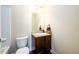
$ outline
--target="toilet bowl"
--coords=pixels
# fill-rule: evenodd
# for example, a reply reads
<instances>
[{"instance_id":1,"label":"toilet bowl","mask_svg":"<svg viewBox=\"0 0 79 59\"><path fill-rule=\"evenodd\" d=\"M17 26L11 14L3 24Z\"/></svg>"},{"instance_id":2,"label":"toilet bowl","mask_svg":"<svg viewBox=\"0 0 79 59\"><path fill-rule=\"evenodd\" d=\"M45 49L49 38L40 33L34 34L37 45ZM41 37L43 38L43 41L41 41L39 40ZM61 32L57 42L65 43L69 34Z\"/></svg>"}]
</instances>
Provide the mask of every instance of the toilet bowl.
<instances>
[{"instance_id":1,"label":"toilet bowl","mask_svg":"<svg viewBox=\"0 0 79 59\"><path fill-rule=\"evenodd\" d=\"M16 54L29 54L29 48L27 46L28 37L26 36L24 37L20 37L16 38L17 46L18 50L17 48Z\"/></svg>"},{"instance_id":2,"label":"toilet bowl","mask_svg":"<svg viewBox=\"0 0 79 59\"><path fill-rule=\"evenodd\" d=\"M29 54L29 50L28 47L23 47L25 48L21 48L16 51L16 54Z\"/></svg>"}]
</instances>

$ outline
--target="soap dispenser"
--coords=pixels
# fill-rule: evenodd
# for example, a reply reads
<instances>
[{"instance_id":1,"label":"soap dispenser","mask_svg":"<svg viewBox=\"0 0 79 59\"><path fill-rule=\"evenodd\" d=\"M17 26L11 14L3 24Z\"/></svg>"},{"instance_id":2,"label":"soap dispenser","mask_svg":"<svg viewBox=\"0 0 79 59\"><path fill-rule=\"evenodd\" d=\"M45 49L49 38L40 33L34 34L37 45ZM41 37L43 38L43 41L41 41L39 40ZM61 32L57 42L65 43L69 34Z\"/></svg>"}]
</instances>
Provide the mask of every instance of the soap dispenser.
<instances>
[{"instance_id":1,"label":"soap dispenser","mask_svg":"<svg viewBox=\"0 0 79 59\"><path fill-rule=\"evenodd\" d=\"M43 30L40 24L39 30L42 32L45 32L44 29Z\"/></svg>"},{"instance_id":2,"label":"soap dispenser","mask_svg":"<svg viewBox=\"0 0 79 59\"><path fill-rule=\"evenodd\" d=\"M51 34L51 29L50 24L48 24L46 30L47 33Z\"/></svg>"}]
</instances>

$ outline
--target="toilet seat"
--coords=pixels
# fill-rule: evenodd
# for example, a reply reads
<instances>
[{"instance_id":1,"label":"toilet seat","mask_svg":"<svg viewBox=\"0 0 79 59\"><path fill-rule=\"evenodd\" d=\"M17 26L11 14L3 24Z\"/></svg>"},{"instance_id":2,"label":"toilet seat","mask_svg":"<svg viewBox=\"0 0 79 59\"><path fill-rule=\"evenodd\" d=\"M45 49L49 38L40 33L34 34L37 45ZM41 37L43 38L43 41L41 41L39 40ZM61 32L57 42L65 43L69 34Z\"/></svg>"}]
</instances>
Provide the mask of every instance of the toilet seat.
<instances>
[{"instance_id":1,"label":"toilet seat","mask_svg":"<svg viewBox=\"0 0 79 59\"><path fill-rule=\"evenodd\" d=\"M29 54L29 48L27 47L23 47L25 48L21 48L16 51L16 54Z\"/></svg>"}]
</instances>

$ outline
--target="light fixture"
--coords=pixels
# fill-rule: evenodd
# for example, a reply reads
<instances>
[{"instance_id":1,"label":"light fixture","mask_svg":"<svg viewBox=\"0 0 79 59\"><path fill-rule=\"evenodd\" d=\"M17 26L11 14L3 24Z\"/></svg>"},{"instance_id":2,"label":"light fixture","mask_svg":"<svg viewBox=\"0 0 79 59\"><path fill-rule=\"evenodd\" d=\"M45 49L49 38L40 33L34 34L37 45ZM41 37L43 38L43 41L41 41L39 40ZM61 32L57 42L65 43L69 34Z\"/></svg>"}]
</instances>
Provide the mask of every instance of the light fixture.
<instances>
[{"instance_id":1,"label":"light fixture","mask_svg":"<svg viewBox=\"0 0 79 59\"><path fill-rule=\"evenodd\" d=\"M34 13L38 13L42 12L42 7L38 5L34 5L32 8L32 12Z\"/></svg>"}]
</instances>

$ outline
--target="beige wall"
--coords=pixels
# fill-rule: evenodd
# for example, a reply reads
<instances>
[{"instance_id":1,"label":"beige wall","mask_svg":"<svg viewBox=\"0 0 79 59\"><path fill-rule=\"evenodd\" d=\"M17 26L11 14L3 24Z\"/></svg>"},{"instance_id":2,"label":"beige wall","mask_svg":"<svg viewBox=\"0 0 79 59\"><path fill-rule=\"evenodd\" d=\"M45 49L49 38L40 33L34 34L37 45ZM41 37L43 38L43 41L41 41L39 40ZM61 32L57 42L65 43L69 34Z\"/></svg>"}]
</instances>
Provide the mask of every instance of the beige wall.
<instances>
[{"instance_id":1,"label":"beige wall","mask_svg":"<svg viewBox=\"0 0 79 59\"><path fill-rule=\"evenodd\" d=\"M0 38L1 36L1 5L0 7Z\"/></svg>"},{"instance_id":2,"label":"beige wall","mask_svg":"<svg viewBox=\"0 0 79 59\"><path fill-rule=\"evenodd\" d=\"M33 31L35 31L35 32L39 32L39 27L40 27L40 24L42 28L45 28L49 22L50 23L49 21L50 21L50 13L49 12L51 11L49 9L50 7L47 6L44 6L41 8L41 12L38 13L35 13L33 14L32 22L34 26L32 27ZM34 16L36 16L34 17ZM35 15L34 15L35 14Z\"/></svg>"},{"instance_id":3,"label":"beige wall","mask_svg":"<svg viewBox=\"0 0 79 59\"><path fill-rule=\"evenodd\" d=\"M53 30L53 39L55 43L55 49L57 52L58 53L79 53L79 39L78 41L79 37L79 15L78 17L79 13L79 6L55 6L53 7L52 8L52 18L53 28L52 26Z\"/></svg>"},{"instance_id":4,"label":"beige wall","mask_svg":"<svg viewBox=\"0 0 79 59\"><path fill-rule=\"evenodd\" d=\"M39 17L37 13L32 13L32 32L35 33L39 31L39 18L37 17Z\"/></svg>"},{"instance_id":5,"label":"beige wall","mask_svg":"<svg viewBox=\"0 0 79 59\"><path fill-rule=\"evenodd\" d=\"M10 46L11 40L11 9L9 5L2 5L1 8L1 36L2 38L6 38L6 41L2 44L5 46Z\"/></svg>"},{"instance_id":6,"label":"beige wall","mask_svg":"<svg viewBox=\"0 0 79 59\"><path fill-rule=\"evenodd\" d=\"M31 35L30 37L31 33L31 26L32 28L31 24L32 26L31 19L32 21L31 16L32 18L31 13L31 11L29 6L25 6L21 5L20 6L14 5L16 6L11 6L12 11L11 9L12 13L12 45L11 49L14 50L12 49L16 50L16 37L28 36L28 42L30 44L28 44L31 51L32 46L31 48Z\"/></svg>"},{"instance_id":7,"label":"beige wall","mask_svg":"<svg viewBox=\"0 0 79 59\"><path fill-rule=\"evenodd\" d=\"M33 13L32 16L32 31L33 33L37 31L35 29L37 28L36 24L35 20L36 21L37 14Z\"/></svg>"},{"instance_id":8,"label":"beige wall","mask_svg":"<svg viewBox=\"0 0 79 59\"><path fill-rule=\"evenodd\" d=\"M52 48L58 53L79 53L79 6L47 6L49 7L44 7L43 10L43 12L39 14L39 18L40 20L39 24L42 24L45 28L46 26L46 25L50 23L52 31Z\"/></svg>"}]
</instances>

